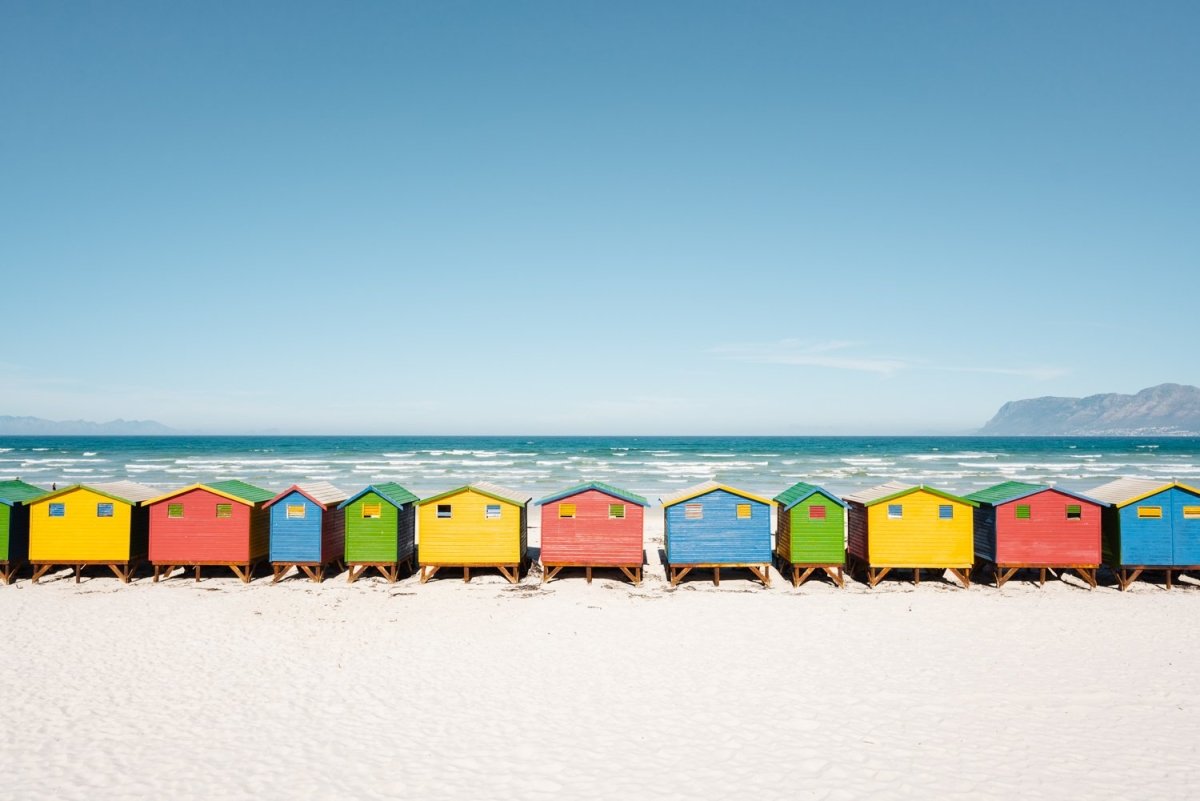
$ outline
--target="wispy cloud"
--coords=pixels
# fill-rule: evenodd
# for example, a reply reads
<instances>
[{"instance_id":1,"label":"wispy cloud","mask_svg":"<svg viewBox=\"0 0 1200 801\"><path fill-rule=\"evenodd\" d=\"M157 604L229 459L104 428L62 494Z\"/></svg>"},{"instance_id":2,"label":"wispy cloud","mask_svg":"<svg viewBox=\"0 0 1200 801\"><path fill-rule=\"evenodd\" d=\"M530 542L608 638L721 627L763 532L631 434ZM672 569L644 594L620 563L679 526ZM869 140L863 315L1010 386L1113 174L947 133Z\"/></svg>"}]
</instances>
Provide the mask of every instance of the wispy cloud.
<instances>
[{"instance_id":1,"label":"wispy cloud","mask_svg":"<svg viewBox=\"0 0 1200 801\"><path fill-rule=\"evenodd\" d=\"M1066 375L1069 371L1065 368L1043 365L1021 366L982 366L946 364L933 361L901 358L865 353L862 344L844 340L814 342L795 339L786 339L770 343L750 343L719 345L710 351L723 358L754 363L817 367L871 373L883 376L891 376L903 371L925 371L1005 375L1048 380Z\"/></svg>"}]
</instances>

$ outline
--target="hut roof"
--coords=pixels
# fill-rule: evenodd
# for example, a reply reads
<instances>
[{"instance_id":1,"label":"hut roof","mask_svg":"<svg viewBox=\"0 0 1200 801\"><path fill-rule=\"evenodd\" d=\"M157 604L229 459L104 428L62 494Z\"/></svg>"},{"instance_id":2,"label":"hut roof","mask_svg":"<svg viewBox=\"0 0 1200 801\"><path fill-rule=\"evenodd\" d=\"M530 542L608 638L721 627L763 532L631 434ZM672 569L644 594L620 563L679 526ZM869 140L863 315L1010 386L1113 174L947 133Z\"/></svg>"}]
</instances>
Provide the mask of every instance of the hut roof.
<instances>
[{"instance_id":1,"label":"hut roof","mask_svg":"<svg viewBox=\"0 0 1200 801\"><path fill-rule=\"evenodd\" d=\"M646 507L650 505L645 498L631 492L617 488L605 483L593 481L579 484L566 489L536 501L539 505L549 503L587 491L594 490L606 494L615 498Z\"/></svg>"},{"instance_id":2,"label":"hut roof","mask_svg":"<svg viewBox=\"0 0 1200 801\"><path fill-rule=\"evenodd\" d=\"M264 505L270 507L292 493L297 492L319 506L328 507L338 505L347 498L348 493L327 482L307 482L295 484L276 495Z\"/></svg>"},{"instance_id":3,"label":"hut roof","mask_svg":"<svg viewBox=\"0 0 1200 801\"><path fill-rule=\"evenodd\" d=\"M275 496L271 492L240 481L223 481L210 484L197 483L179 488L147 500L147 505L159 503L196 490L204 490L233 501L252 506L256 503L268 500Z\"/></svg>"},{"instance_id":4,"label":"hut roof","mask_svg":"<svg viewBox=\"0 0 1200 801\"><path fill-rule=\"evenodd\" d=\"M0 481L0 505L12 506L46 494L47 490L18 480Z\"/></svg>"},{"instance_id":5,"label":"hut roof","mask_svg":"<svg viewBox=\"0 0 1200 801\"><path fill-rule=\"evenodd\" d=\"M91 484L74 484L42 495L34 500L40 502L82 489L87 490L131 506L141 505L155 497L159 491L150 487L130 481L117 481Z\"/></svg>"},{"instance_id":6,"label":"hut roof","mask_svg":"<svg viewBox=\"0 0 1200 801\"><path fill-rule=\"evenodd\" d=\"M520 492L489 482L477 482L456 488L419 500L418 505L425 505L443 498L461 493L465 491L474 491L489 497L519 506L526 506L533 498Z\"/></svg>"},{"instance_id":7,"label":"hut roof","mask_svg":"<svg viewBox=\"0 0 1200 801\"><path fill-rule=\"evenodd\" d=\"M1101 503L1093 498L1078 494L1055 486L1015 481L1006 481L964 496L966 499L995 506L1015 501L1048 490L1058 492L1067 496L1090 503Z\"/></svg>"},{"instance_id":8,"label":"hut roof","mask_svg":"<svg viewBox=\"0 0 1200 801\"><path fill-rule=\"evenodd\" d=\"M717 490L721 490L737 496L769 505L771 501L765 498L713 481L708 481L679 491L673 494L661 497L660 502L665 508Z\"/></svg>"},{"instance_id":9,"label":"hut roof","mask_svg":"<svg viewBox=\"0 0 1200 801\"><path fill-rule=\"evenodd\" d=\"M959 496L925 485L912 485L894 481L882 484L872 488L866 489L844 496L845 500L858 503L868 507L905 496L919 491L926 492L935 496L974 507L980 504L976 501Z\"/></svg>"},{"instance_id":10,"label":"hut roof","mask_svg":"<svg viewBox=\"0 0 1200 801\"><path fill-rule=\"evenodd\" d=\"M1172 488L1177 487L1200 496L1200 489L1173 480L1165 481L1158 479L1120 478L1089 490L1088 495L1095 500L1118 507L1122 507Z\"/></svg>"},{"instance_id":11,"label":"hut roof","mask_svg":"<svg viewBox=\"0 0 1200 801\"><path fill-rule=\"evenodd\" d=\"M803 482L798 482L791 487L777 495L773 500L783 505L785 512L815 494L821 494L842 507L847 507L846 503L821 487Z\"/></svg>"},{"instance_id":12,"label":"hut roof","mask_svg":"<svg viewBox=\"0 0 1200 801\"><path fill-rule=\"evenodd\" d=\"M338 508L341 509L346 507L368 493L373 492L399 509L405 505L418 502L420 498L396 482L385 482L378 484L370 485L356 493L341 503Z\"/></svg>"}]
</instances>

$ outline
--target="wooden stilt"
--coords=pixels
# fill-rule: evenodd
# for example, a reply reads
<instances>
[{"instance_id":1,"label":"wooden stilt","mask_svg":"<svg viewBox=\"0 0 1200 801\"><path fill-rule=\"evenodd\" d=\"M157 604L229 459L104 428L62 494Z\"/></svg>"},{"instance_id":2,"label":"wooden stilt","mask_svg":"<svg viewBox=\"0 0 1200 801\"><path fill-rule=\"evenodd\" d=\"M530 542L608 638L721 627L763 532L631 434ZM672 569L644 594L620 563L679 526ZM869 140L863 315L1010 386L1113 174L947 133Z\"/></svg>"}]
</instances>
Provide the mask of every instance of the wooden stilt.
<instances>
[{"instance_id":1,"label":"wooden stilt","mask_svg":"<svg viewBox=\"0 0 1200 801\"><path fill-rule=\"evenodd\" d=\"M1169 568L1165 570L1166 578L1166 588L1168 591L1172 589L1172 577L1173 571Z\"/></svg>"},{"instance_id":2,"label":"wooden stilt","mask_svg":"<svg viewBox=\"0 0 1200 801\"><path fill-rule=\"evenodd\" d=\"M592 581L592 567L588 565L585 569L586 575L586 583L591 585Z\"/></svg>"},{"instance_id":3,"label":"wooden stilt","mask_svg":"<svg viewBox=\"0 0 1200 801\"><path fill-rule=\"evenodd\" d=\"M54 565L44 564L42 565L38 565L34 570L32 578L32 583L36 584L39 583L40 578L44 576Z\"/></svg>"},{"instance_id":4,"label":"wooden stilt","mask_svg":"<svg viewBox=\"0 0 1200 801\"><path fill-rule=\"evenodd\" d=\"M970 589L970 568L961 569L955 568L949 568L950 572L954 574L960 581L965 589Z\"/></svg>"},{"instance_id":5,"label":"wooden stilt","mask_svg":"<svg viewBox=\"0 0 1200 801\"><path fill-rule=\"evenodd\" d=\"M194 568L195 580L198 583L201 579L201 566L197 564Z\"/></svg>"},{"instance_id":6,"label":"wooden stilt","mask_svg":"<svg viewBox=\"0 0 1200 801\"><path fill-rule=\"evenodd\" d=\"M715 586L719 586L720 582L720 567L713 567L713 581Z\"/></svg>"}]
</instances>

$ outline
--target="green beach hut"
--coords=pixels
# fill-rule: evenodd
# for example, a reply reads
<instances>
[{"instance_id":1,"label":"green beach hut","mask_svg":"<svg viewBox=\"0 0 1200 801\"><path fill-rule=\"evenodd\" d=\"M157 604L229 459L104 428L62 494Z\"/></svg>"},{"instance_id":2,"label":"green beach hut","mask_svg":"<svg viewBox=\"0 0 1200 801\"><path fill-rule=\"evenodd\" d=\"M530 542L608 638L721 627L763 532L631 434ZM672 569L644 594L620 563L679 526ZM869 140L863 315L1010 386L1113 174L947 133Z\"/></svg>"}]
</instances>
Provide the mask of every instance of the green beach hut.
<instances>
[{"instance_id":1,"label":"green beach hut","mask_svg":"<svg viewBox=\"0 0 1200 801\"><path fill-rule=\"evenodd\" d=\"M802 584L818 569L822 570L840 587L844 587L844 572L846 557L845 537L846 503L831 493L815 485L799 482L773 498L777 506L777 524L775 554L780 572L787 576L789 572L794 587Z\"/></svg>"},{"instance_id":2,"label":"green beach hut","mask_svg":"<svg viewBox=\"0 0 1200 801\"><path fill-rule=\"evenodd\" d=\"M388 482L368 486L345 501L337 507L345 511L345 559L348 569L348 582L353 583L373 566L390 582L397 582L401 565L411 571L415 564L415 505L419 498L398 483Z\"/></svg>"},{"instance_id":3,"label":"green beach hut","mask_svg":"<svg viewBox=\"0 0 1200 801\"><path fill-rule=\"evenodd\" d=\"M46 490L18 480L0 481L0 579L6 584L11 584L15 577L16 571L28 560L29 526L29 513L27 502L32 499L45 494Z\"/></svg>"}]
</instances>

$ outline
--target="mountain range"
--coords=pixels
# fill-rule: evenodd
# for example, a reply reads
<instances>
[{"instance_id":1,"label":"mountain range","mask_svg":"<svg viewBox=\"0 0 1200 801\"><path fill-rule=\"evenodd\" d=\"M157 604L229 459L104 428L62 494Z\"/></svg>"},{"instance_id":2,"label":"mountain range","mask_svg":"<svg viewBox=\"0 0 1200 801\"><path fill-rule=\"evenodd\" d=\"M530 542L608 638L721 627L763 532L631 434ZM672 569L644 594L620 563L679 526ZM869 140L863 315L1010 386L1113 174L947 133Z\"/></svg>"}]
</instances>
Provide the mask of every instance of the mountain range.
<instances>
[{"instance_id":1,"label":"mountain range","mask_svg":"<svg viewBox=\"0 0 1200 801\"><path fill-rule=\"evenodd\" d=\"M1093 395L1081 398L1049 396L1006 402L978 433L986 435L1011 436L1200 436L1200 387L1167 383L1141 390L1133 395L1113 393Z\"/></svg>"},{"instance_id":2,"label":"mountain range","mask_svg":"<svg viewBox=\"0 0 1200 801\"><path fill-rule=\"evenodd\" d=\"M0 435L66 435L77 436L100 435L166 435L179 433L173 429L153 420L124 420L120 419L107 422L96 422L80 420L70 421L53 421L35 417L0 415Z\"/></svg>"}]
</instances>

